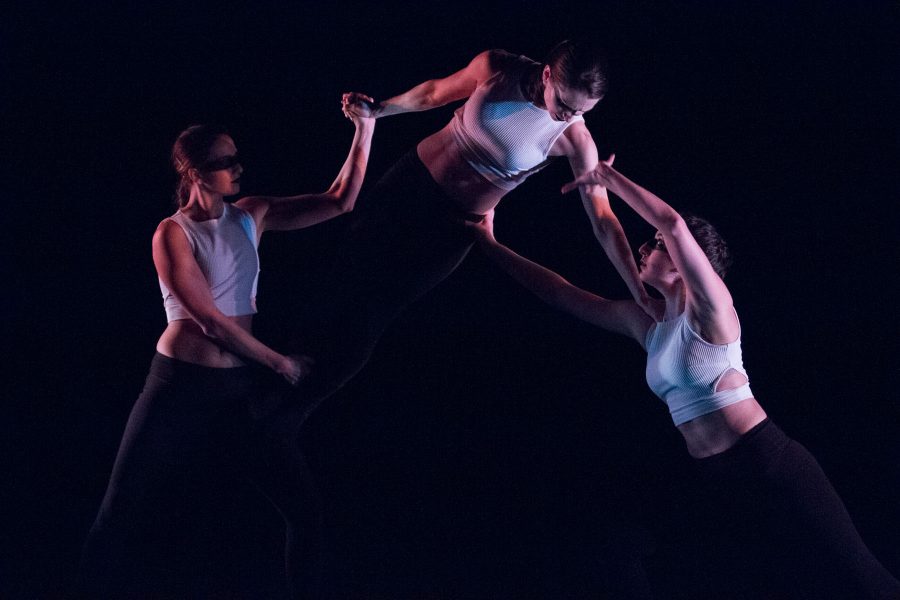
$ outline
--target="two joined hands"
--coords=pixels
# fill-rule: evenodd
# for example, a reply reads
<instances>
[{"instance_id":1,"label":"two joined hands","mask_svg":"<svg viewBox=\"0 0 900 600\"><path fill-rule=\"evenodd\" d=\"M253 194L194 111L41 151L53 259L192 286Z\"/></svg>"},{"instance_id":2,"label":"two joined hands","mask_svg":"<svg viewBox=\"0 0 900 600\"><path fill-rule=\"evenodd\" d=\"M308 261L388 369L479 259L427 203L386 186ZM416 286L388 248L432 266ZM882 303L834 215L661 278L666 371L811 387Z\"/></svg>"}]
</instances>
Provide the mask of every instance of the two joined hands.
<instances>
[{"instance_id":1,"label":"two joined hands","mask_svg":"<svg viewBox=\"0 0 900 600\"><path fill-rule=\"evenodd\" d=\"M342 100L341 98L342 111L346 118L350 119L355 122L359 119L365 119L374 118L373 109L374 99L366 94L351 92L342 94Z\"/></svg>"}]
</instances>

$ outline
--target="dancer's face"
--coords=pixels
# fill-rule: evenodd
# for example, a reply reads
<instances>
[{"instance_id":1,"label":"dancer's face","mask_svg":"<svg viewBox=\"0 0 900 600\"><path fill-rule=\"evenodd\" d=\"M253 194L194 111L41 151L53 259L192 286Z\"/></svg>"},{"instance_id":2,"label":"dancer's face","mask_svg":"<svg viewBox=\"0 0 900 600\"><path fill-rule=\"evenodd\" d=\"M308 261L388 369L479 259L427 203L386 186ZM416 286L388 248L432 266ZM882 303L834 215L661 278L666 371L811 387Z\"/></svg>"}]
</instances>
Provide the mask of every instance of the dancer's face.
<instances>
[{"instance_id":1,"label":"dancer's face","mask_svg":"<svg viewBox=\"0 0 900 600\"><path fill-rule=\"evenodd\" d=\"M652 285L655 281L659 281L673 273L677 273L675 266L669 255L661 234L657 232L653 238L640 246L638 250L640 257L638 268L641 280Z\"/></svg>"},{"instance_id":2,"label":"dancer's face","mask_svg":"<svg viewBox=\"0 0 900 600\"><path fill-rule=\"evenodd\" d=\"M237 156L237 149L232 139L226 135L220 135L212 145L208 159L198 169L201 185L210 191L226 196L236 194L241 190L239 180L243 169Z\"/></svg>"},{"instance_id":3,"label":"dancer's face","mask_svg":"<svg viewBox=\"0 0 900 600\"><path fill-rule=\"evenodd\" d=\"M587 91L571 88L561 83L553 74L549 65L545 65L542 75L542 80L544 84L544 104L553 119L559 121L567 121L576 116L580 116L591 110L598 103L599 99L589 97Z\"/></svg>"}]
</instances>

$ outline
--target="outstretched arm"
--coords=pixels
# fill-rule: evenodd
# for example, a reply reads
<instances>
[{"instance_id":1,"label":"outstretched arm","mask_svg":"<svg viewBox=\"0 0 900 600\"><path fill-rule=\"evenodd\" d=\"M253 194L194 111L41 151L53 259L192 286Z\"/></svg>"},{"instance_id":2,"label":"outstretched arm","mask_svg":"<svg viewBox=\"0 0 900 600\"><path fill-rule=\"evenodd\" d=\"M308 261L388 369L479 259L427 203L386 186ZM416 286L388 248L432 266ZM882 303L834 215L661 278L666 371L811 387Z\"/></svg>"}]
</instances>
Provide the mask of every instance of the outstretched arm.
<instances>
[{"instance_id":1,"label":"outstretched arm","mask_svg":"<svg viewBox=\"0 0 900 600\"><path fill-rule=\"evenodd\" d=\"M505 52L497 50L489 50L480 53L464 68L446 77L426 81L405 92L382 101L374 107L372 115L376 118L409 112L429 110L469 96L479 84L489 77L494 71L497 61L502 59Z\"/></svg>"},{"instance_id":2,"label":"outstretched arm","mask_svg":"<svg viewBox=\"0 0 900 600\"><path fill-rule=\"evenodd\" d=\"M732 298L728 289L715 271L679 213L660 198L630 180L613 168L610 164L599 162L594 169L580 176L563 188L564 193L576 187L602 185L617 195L660 232L670 256L683 280L686 289L688 307L699 321L711 324L718 329L737 329L732 307ZM725 338L734 339L726 333Z\"/></svg>"},{"instance_id":3,"label":"outstretched arm","mask_svg":"<svg viewBox=\"0 0 900 600\"><path fill-rule=\"evenodd\" d=\"M496 240L493 233L493 209L480 224L468 224L476 236L479 246L487 256L521 284L545 302L576 317L605 329L633 338L643 347L646 334L653 321L635 302L628 300L613 301L596 295L575 286L556 273L519 255Z\"/></svg>"},{"instance_id":4,"label":"outstretched arm","mask_svg":"<svg viewBox=\"0 0 900 600\"><path fill-rule=\"evenodd\" d=\"M606 188L601 185L582 185L579 190L584 208L590 220L594 234L619 274L626 284L633 298L644 310L650 312L650 298L640 279L633 255L621 224L611 208ZM577 177L590 172L598 162L598 154L596 145L583 122L578 122L569 127L561 138L562 152L567 155L573 172Z\"/></svg>"},{"instance_id":5,"label":"outstretched arm","mask_svg":"<svg viewBox=\"0 0 900 600\"><path fill-rule=\"evenodd\" d=\"M315 194L308 194L286 197L248 197L240 200L235 204L250 213L256 222L259 235L268 230L291 230L311 226L348 212L353 209L364 179L370 153L375 121L367 107L366 100L372 100L366 95L353 93L344 95L342 101L344 113L355 124L355 132L348 155L336 178L326 192Z\"/></svg>"}]
</instances>

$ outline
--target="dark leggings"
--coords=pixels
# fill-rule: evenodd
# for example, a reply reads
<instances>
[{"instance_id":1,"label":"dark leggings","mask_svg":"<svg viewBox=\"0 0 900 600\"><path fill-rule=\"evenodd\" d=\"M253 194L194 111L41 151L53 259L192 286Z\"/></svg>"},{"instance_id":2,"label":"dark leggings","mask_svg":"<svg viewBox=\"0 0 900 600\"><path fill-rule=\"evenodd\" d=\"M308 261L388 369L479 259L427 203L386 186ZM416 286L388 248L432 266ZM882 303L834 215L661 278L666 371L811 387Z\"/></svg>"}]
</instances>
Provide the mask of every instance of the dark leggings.
<instances>
[{"instance_id":1,"label":"dark leggings","mask_svg":"<svg viewBox=\"0 0 900 600\"><path fill-rule=\"evenodd\" d=\"M457 211L452 200L445 196L413 149L401 158L381 179L353 215L347 238L342 244L327 282L316 291L309 306L298 312L298 325L290 345L296 351L311 355L316 361L314 373L298 391L285 386L266 396L257 407L258 415L266 414L282 428L293 430L324 400L345 384L364 367L384 330L403 309L444 280L462 262L472 245L472 237L466 230L465 221L479 221L484 217Z\"/></svg>"},{"instance_id":2,"label":"dark leggings","mask_svg":"<svg viewBox=\"0 0 900 600\"><path fill-rule=\"evenodd\" d=\"M173 532L180 526L191 525L181 515L193 495L217 477L247 477L274 503L286 522L286 563L288 583L295 598L316 594L320 571L321 507L304 460L295 447L281 444L251 430L246 403L259 389L251 367L219 369L182 362L156 353L145 386L131 412L102 504L85 545L77 584L78 596L91 598L146 597L177 597L189 594L191 560L184 561L184 549L172 546Z\"/></svg>"},{"instance_id":3,"label":"dark leggings","mask_svg":"<svg viewBox=\"0 0 900 600\"><path fill-rule=\"evenodd\" d=\"M757 540L753 543L777 560L793 564L781 564L788 577L808 578L821 591L814 597L900 598L900 584L878 561L864 544L841 500L814 457L800 444L787 436L773 423L766 419L742 437L737 444L725 452L695 461L708 488L726 508L724 512L736 527Z\"/></svg>"}]
</instances>

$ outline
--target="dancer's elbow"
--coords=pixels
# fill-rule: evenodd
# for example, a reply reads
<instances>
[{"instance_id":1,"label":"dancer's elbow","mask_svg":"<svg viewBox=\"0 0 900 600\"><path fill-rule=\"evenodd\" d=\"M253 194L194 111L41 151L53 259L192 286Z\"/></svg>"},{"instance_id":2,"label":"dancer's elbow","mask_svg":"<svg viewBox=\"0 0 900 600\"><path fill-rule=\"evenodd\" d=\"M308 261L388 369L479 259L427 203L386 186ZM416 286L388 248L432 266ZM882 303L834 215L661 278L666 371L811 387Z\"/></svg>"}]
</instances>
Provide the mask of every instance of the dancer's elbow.
<instances>
[{"instance_id":1,"label":"dancer's elbow","mask_svg":"<svg viewBox=\"0 0 900 600\"><path fill-rule=\"evenodd\" d=\"M358 194L356 191L349 189L349 186L338 186L338 188L328 193L336 216L348 213L354 209Z\"/></svg>"},{"instance_id":2,"label":"dancer's elbow","mask_svg":"<svg viewBox=\"0 0 900 600\"><path fill-rule=\"evenodd\" d=\"M663 210L659 216L655 225L662 235L671 237L676 236L681 232L686 230L686 224L682 216L669 206L668 210Z\"/></svg>"},{"instance_id":3,"label":"dancer's elbow","mask_svg":"<svg viewBox=\"0 0 900 600\"><path fill-rule=\"evenodd\" d=\"M214 340L221 339L222 329L220 325L213 321L204 320L199 322L202 331L205 336Z\"/></svg>"},{"instance_id":4,"label":"dancer's elbow","mask_svg":"<svg viewBox=\"0 0 900 600\"><path fill-rule=\"evenodd\" d=\"M595 237L602 242L609 239L615 235L619 229L618 221L611 212L598 212L592 220L592 227Z\"/></svg>"},{"instance_id":5,"label":"dancer's elbow","mask_svg":"<svg viewBox=\"0 0 900 600\"><path fill-rule=\"evenodd\" d=\"M194 319L200 327L204 335L215 340L222 340L227 334L227 328L224 322L225 318L222 314L208 313L210 314L198 315Z\"/></svg>"}]
</instances>

